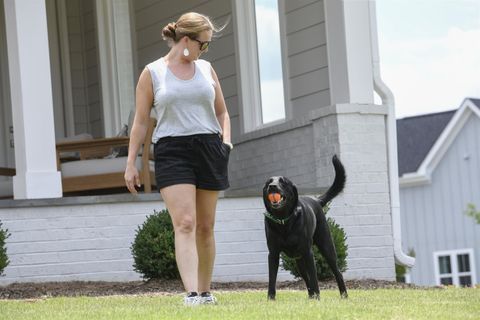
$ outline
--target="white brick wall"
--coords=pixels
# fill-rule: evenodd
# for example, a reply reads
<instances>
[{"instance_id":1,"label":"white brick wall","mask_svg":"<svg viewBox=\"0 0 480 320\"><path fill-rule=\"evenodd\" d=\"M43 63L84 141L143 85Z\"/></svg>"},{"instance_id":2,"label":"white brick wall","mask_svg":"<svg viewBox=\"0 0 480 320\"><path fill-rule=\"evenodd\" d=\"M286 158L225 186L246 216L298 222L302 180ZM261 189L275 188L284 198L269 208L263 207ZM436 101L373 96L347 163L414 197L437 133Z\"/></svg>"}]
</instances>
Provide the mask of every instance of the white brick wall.
<instances>
[{"instance_id":1,"label":"white brick wall","mask_svg":"<svg viewBox=\"0 0 480 320\"><path fill-rule=\"evenodd\" d=\"M385 130L385 114L380 110L376 112L342 112L342 110L349 110L351 104L338 110L337 121L339 154L347 172L347 183L344 191L335 202L341 209L333 208L332 212L337 222L343 226L348 236L349 253L347 277L370 277L375 273L375 278L391 280L395 278L393 250L393 244L390 208L390 200L388 184L388 169Z\"/></svg>"},{"instance_id":2,"label":"white brick wall","mask_svg":"<svg viewBox=\"0 0 480 320\"><path fill-rule=\"evenodd\" d=\"M307 126L299 126L286 131L280 132L273 134L267 134L258 139L254 138L252 140L235 143L235 147L231 154L230 161L230 167L231 191L246 189L258 190L260 196L262 187L268 177L276 175L284 175L290 177L299 185L309 187L313 187L315 182L315 166L314 155L312 147L313 142L311 131L311 125Z\"/></svg>"},{"instance_id":3,"label":"white brick wall","mask_svg":"<svg viewBox=\"0 0 480 320\"><path fill-rule=\"evenodd\" d=\"M140 275L133 271L130 247L138 227L153 210L163 210L164 204L160 201L141 201L131 202L117 201L108 203L74 205L73 204L10 208L0 208L0 219L12 235L7 241L7 253L11 262L5 270L5 277L0 278L0 285L16 282L30 282L79 280L125 281L140 280ZM217 256L213 276L215 281L241 281L245 280L268 281L267 254L263 223L263 201L259 198L238 198L236 199L220 199L217 212L216 227ZM280 280L292 279L290 274L282 270L279 275Z\"/></svg>"}]
</instances>

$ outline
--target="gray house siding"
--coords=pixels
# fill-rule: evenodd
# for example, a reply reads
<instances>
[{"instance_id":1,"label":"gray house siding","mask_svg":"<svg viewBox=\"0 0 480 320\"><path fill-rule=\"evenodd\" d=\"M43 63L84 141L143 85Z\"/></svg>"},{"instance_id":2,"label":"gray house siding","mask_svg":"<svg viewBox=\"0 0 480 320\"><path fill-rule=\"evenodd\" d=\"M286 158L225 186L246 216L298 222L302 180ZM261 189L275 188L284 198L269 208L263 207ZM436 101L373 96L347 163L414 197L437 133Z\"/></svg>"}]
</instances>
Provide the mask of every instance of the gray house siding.
<instances>
[{"instance_id":1,"label":"gray house siding","mask_svg":"<svg viewBox=\"0 0 480 320\"><path fill-rule=\"evenodd\" d=\"M104 136L103 122L103 114L101 100L101 87L99 79L98 45L95 13L93 0L81 1L76 0L72 1L66 1L67 15L70 62L72 85L73 106L75 123L75 134L87 132L91 134L95 137L100 137Z\"/></svg>"},{"instance_id":2,"label":"gray house siding","mask_svg":"<svg viewBox=\"0 0 480 320\"><path fill-rule=\"evenodd\" d=\"M290 90L290 96L292 111L292 116L296 118L307 115L312 111L322 106L326 106L330 105L328 67L326 46L324 6L323 1L313 1L285 1L285 20L286 38L288 74L288 86ZM309 38L309 42L304 40Z\"/></svg>"},{"instance_id":3,"label":"gray house siding","mask_svg":"<svg viewBox=\"0 0 480 320\"><path fill-rule=\"evenodd\" d=\"M468 203L475 203L478 209L480 205L480 139L480 119L473 114L458 135L432 174L431 184L400 189L403 245L405 253L410 247L415 250L417 260L416 264L411 270L411 279L413 283L424 285L434 285L435 281L433 252L440 251L473 248L474 250L477 280L480 273L480 226L471 218L467 217L464 213Z\"/></svg>"}]
</instances>

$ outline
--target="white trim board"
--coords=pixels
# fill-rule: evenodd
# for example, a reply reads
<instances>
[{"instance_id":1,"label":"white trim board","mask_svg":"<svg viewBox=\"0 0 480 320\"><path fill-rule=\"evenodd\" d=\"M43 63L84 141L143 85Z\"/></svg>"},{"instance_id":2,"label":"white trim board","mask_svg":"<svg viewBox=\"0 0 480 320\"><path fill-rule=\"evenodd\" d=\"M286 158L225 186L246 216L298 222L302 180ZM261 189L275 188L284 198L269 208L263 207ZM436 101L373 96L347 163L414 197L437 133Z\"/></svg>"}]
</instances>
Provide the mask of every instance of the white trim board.
<instances>
[{"instance_id":1,"label":"white trim board","mask_svg":"<svg viewBox=\"0 0 480 320\"><path fill-rule=\"evenodd\" d=\"M242 120L241 123L241 134L256 130L262 123L259 69L258 62L256 37L251 36L256 34L256 27L254 9L254 0L232 0L236 45L236 51L238 55L237 62L237 68L239 75L238 88Z\"/></svg>"},{"instance_id":2,"label":"white trim board","mask_svg":"<svg viewBox=\"0 0 480 320\"><path fill-rule=\"evenodd\" d=\"M407 187L428 184L431 182L431 175L455 139L472 114L480 117L480 111L476 105L471 100L467 98L462 103L460 107L456 112L422 162L416 172L408 173L403 174L399 179L400 187Z\"/></svg>"}]
</instances>

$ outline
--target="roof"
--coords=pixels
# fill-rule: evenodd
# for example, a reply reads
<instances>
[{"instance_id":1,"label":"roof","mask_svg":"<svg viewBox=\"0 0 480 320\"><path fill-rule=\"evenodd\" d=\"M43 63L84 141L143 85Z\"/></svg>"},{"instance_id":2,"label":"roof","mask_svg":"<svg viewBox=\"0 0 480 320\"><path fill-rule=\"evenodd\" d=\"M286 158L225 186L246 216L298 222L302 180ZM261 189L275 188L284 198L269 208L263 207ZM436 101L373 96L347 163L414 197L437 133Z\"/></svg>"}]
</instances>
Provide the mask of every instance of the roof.
<instances>
[{"instance_id":1,"label":"roof","mask_svg":"<svg viewBox=\"0 0 480 320\"><path fill-rule=\"evenodd\" d=\"M456 111L454 110L449 111L424 115L405 118L397 120L397 144L399 177L406 173L415 172L418 168Z\"/></svg>"},{"instance_id":2,"label":"roof","mask_svg":"<svg viewBox=\"0 0 480 320\"><path fill-rule=\"evenodd\" d=\"M397 120L397 140L398 162L398 174L401 176L406 173L416 172L419 167L443 131L458 109L454 110L404 118ZM466 98L470 101L480 110L480 99Z\"/></svg>"}]
</instances>

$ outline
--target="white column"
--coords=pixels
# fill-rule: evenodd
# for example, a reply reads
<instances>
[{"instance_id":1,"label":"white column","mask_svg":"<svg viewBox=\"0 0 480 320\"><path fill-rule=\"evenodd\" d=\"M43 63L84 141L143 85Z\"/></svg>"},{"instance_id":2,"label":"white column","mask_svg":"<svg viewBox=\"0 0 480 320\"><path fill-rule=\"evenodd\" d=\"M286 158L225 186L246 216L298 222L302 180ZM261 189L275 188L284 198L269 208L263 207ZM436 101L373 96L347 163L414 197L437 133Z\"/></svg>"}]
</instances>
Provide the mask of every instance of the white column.
<instances>
[{"instance_id":1,"label":"white column","mask_svg":"<svg viewBox=\"0 0 480 320\"><path fill-rule=\"evenodd\" d=\"M135 109L135 90L133 56L129 0L96 0L96 10L98 33L99 54L101 71L102 94L104 118L104 127L106 136L113 136L120 130L123 124L128 124L128 118L130 111Z\"/></svg>"},{"instance_id":2,"label":"white column","mask_svg":"<svg viewBox=\"0 0 480 320\"><path fill-rule=\"evenodd\" d=\"M330 79L330 84L331 104L346 103L373 104L374 98L371 39L370 24L370 15L369 0L325 0L325 11L327 44Z\"/></svg>"},{"instance_id":3,"label":"white column","mask_svg":"<svg viewBox=\"0 0 480 320\"><path fill-rule=\"evenodd\" d=\"M12 113L14 128L15 158L17 173L13 180L15 199L52 198L62 196L61 175L57 172L56 161L53 110L49 49L45 1L31 0L4 0L8 54Z\"/></svg>"}]
</instances>

